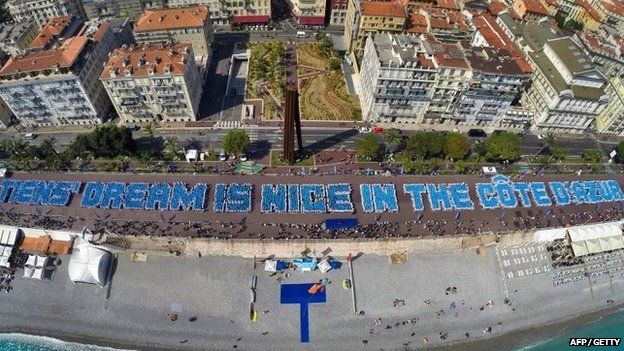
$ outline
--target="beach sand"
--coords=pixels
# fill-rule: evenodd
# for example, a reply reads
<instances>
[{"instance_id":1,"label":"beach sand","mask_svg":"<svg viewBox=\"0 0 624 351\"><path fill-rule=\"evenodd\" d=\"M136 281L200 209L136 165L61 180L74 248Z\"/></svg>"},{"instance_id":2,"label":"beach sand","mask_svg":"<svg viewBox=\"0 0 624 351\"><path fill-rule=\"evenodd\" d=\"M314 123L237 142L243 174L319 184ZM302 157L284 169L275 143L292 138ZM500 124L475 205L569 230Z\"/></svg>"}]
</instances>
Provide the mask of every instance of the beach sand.
<instances>
[{"instance_id":1,"label":"beach sand","mask_svg":"<svg viewBox=\"0 0 624 351\"><path fill-rule=\"evenodd\" d=\"M359 310L365 311L365 316L355 316L352 311L351 293L343 289L341 282L348 277L346 267L324 275L317 271L309 273L291 272L285 283L313 282L327 276L332 282L327 289L327 303L312 304L309 309L310 343L299 342L299 308L295 305L280 305L279 300L279 282L264 271L261 263L254 271L252 259L211 256L202 258L149 256L147 262L130 262L128 253L120 253L108 301L106 290L94 286L74 285L68 280L66 256L52 283L16 278L10 295L0 294L0 331L52 336L71 341L140 350L234 350L299 350L412 349L441 347L445 350L511 349L554 335L564 327L594 319L619 307L605 305L608 298L621 305L624 300L624 278L596 281L590 288L586 280L553 288L551 272L512 278L505 278L496 247L488 247L483 254L477 255L474 250L410 255L406 264L390 265L388 257L365 255L354 261L355 286ZM249 319L249 285L252 275L258 276L257 304L260 319L254 324ZM179 320L172 322L165 317L171 310L179 314ZM394 299L405 299L405 306L392 307ZM467 341L464 332L469 332L476 342L458 345ZM445 288L456 286L458 293L445 295ZM494 302L493 307L479 310L489 299ZM438 336L442 330L449 334L444 342ZM487 326L493 326L492 334L482 332ZM375 318L382 318L382 325L374 325ZM187 320L193 315L199 317L195 323ZM502 303L507 296L512 306ZM440 310L446 311L438 318L435 313ZM430 308L422 303L431 299ZM429 344L422 343L425 337L429 338ZM418 317L415 323L405 322ZM452 309L448 306L453 302L457 305Z\"/></svg>"}]
</instances>

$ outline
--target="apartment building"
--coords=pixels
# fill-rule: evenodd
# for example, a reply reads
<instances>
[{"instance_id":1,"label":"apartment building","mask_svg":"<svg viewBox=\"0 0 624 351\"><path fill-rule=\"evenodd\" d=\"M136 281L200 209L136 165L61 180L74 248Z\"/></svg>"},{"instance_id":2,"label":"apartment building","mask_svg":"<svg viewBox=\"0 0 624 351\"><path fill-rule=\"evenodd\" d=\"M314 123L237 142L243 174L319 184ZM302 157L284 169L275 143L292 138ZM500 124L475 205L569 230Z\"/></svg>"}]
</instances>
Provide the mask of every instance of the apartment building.
<instances>
[{"instance_id":1,"label":"apartment building","mask_svg":"<svg viewBox=\"0 0 624 351\"><path fill-rule=\"evenodd\" d=\"M119 13L118 17L124 17L128 18L132 20L136 20L144 11L164 8L167 2L166 0L117 0L118 5L119 9Z\"/></svg>"},{"instance_id":2,"label":"apartment building","mask_svg":"<svg viewBox=\"0 0 624 351\"><path fill-rule=\"evenodd\" d=\"M6 6L14 20L18 22L27 21L33 18L40 29L46 24L49 19L59 17L71 15L81 18L86 19L86 15L81 0L11 0L7 2Z\"/></svg>"},{"instance_id":3,"label":"apartment building","mask_svg":"<svg viewBox=\"0 0 624 351\"><path fill-rule=\"evenodd\" d=\"M82 4L86 14L87 18L92 19L102 18L103 19L114 18L119 17L120 13L119 3L118 0L83 0Z\"/></svg>"},{"instance_id":4,"label":"apartment building","mask_svg":"<svg viewBox=\"0 0 624 351\"><path fill-rule=\"evenodd\" d=\"M346 18L348 7L348 0L330 0L330 10L329 21L328 26L344 26Z\"/></svg>"},{"instance_id":5,"label":"apartment building","mask_svg":"<svg viewBox=\"0 0 624 351\"><path fill-rule=\"evenodd\" d=\"M548 39L541 50L529 53L530 58L535 68L531 87L523 97L523 102L532 106L535 113L534 122L532 128L538 132L549 131L569 133L581 133L595 129L595 118L602 113L608 103L609 99L604 89L607 82L606 78L598 71L579 46L569 37Z\"/></svg>"},{"instance_id":6,"label":"apartment building","mask_svg":"<svg viewBox=\"0 0 624 351\"><path fill-rule=\"evenodd\" d=\"M7 22L0 25L0 51L12 56L22 53L30 44L38 34L38 28L34 19L30 19L22 22Z\"/></svg>"},{"instance_id":7,"label":"apartment building","mask_svg":"<svg viewBox=\"0 0 624 351\"><path fill-rule=\"evenodd\" d=\"M564 22L572 20L582 24L584 30L593 30L598 28L603 20L603 17L593 5L586 0L562 0L556 16L562 18Z\"/></svg>"},{"instance_id":8,"label":"apartment building","mask_svg":"<svg viewBox=\"0 0 624 351\"><path fill-rule=\"evenodd\" d=\"M202 89L201 79L195 64L191 44L184 43L180 44L144 44L138 47L130 46L125 46L114 51L105 66L100 78L119 117L125 123L134 123L154 121L195 121L199 106Z\"/></svg>"},{"instance_id":9,"label":"apartment building","mask_svg":"<svg viewBox=\"0 0 624 351\"><path fill-rule=\"evenodd\" d=\"M159 9L153 10L146 10L140 17L135 24L134 31L135 40L139 43L164 43L169 42L188 43L192 44L195 59L199 62L207 62L210 52L210 44L212 41L212 27L209 16L209 9L205 6L197 6L195 7Z\"/></svg>"},{"instance_id":10,"label":"apartment building","mask_svg":"<svg viewBox=\"0 0 624 351\"><path fill-rule=\"evenodd\" d=\"M466 90L462 94L455 112L455 117L458 123L462 125L520 128L524 128L529 121L521 115L515 116L508 114L513 103L519 101L522 92L527 85L531 76L517 62L513 54L505 48L487 47L465 47L465 54L472 71L472 75Z\"/></svg>"},{"instance_id":11,"label":"apartment building","mask_svg":"<svg viewBox=\"0 0 624 351\"><path fill-rule=\"evenodd\" d=\"M424 124L457 124L455 116L455 109L472 76L472 71L463 49L459 43L444 43L439 41L432 36L428 36L427 42L433 53L438 70L437 78L433 88L433 92L430 104L423 120Z\"/></svg>"},{"instance_id":12,"label":"apartment building","mask_svg":"<svg viewBox=\"0 0 624 351\"><path fill-rule=\"evenodd\" d=\"M600 133L606 133L624 136L624 78L621 73L624 72L624 40L620 37L605 34L601 32L581 33L576 35L575 39L582 44L585 52L596 67L608 80L605 88L605 92L609 99L607 106L604 109L596 118L596 131Z\"/></svg>"},{"instance_id":13,"label":"apartment building","mask_svg":"<svg viewBox=\"0 0 624 351\"><path fill-rule=\"evenodd\" d=\"M271 19L271 0L223 0L225 12L231 19L231 23L238 25L267 24Z\"/></svg>"},{"instance_id":14,"label":"apartment building","mask_svg":"<svg viewBox=\"0 0 624 351\"><path fill-rule=\"evenodd\" d=\"M229 17L226 10L224 1L216 0L168 0L167 5L170 8L190 7L195 6L207 6L209 10L210 15L210 19L213 25L229 25Z\"/></svg>"},{"instance_id":15,"label":"apartment building","mask_svg":"<svg viewBox=\"0 0 624 351\"><path fill-rule=\"evenodd\" d=\"M326 0L291 0L292 12L300 26L324 26L325 22L326 8Z\"/></svg>"},{"instance_id":16,"label":"apartment building","mask_svg":"<svg viewBox=\"0 0 624 351\"><path fill-rule=\"evenodd\" d=\"M595 3L597 11L604 17L604 21L605 25L610 26L619 35L624 35L624 4L617 0L606 0L602 1L598 1Z\"/></svg>"},{"instance_id":17,"label":"apartment building","mask_svg":"<svg viewBox=\"0 0 624 351\"><path fill-rule=\"evenodd\" d=\"M366 42L361 68L361 92L360 97L363 116L366 121L394 123L422 123L433 95L437 77L437 69L431 53L427 48L423 40L415 36L403 34L392 35L387 33L369 36Z\"/></svg>"},{"instance_id":18,"label":"apartment building","mask_svg":"<svg viewBox=\"0 0 624 351\"><path fill-rule=\"evenodd\" d=\"M512 7L515 13L519 15L521 19L526 20L531 20L536 21L542 18L551 16L546 7L538 0L515 0Z\"/></svg>"},{"instance_id":19,"label":"apartment building","mask_svg":"<svg viewBox=\"0 0 624 351\"><path fill-rule=\"evenodd\" d=\"M19 122L26 126L80 125L101 123L109 117L110 103L99 79L100 73L109 53L119 44L108 22L93 20L86 23L75 36L57 41L50 49L34 51L13 57L0 69L0 95L12 111Z\"/></svg>"},{"instance_id":20,"label":"apartment building","mask_svg":"<svg viewBox=\"0 0 624 351\"><path fill-rule=\"evenodd\" d=\"M430 29L430 33L434 35L438 40L442 41L455 42L469 40L473 36L472 30L469 26L463 14L457 10L451 10L439 8L431 8L426 11Z\"/></svg>"},{"instance_id":21,"label":"apartment building","mask_svg":"<svg viewBox=\"0 0 624 351\"><path fill-rule=\"evenodd\" d=\"M398 2L369 1L349 0L349 4L345 26L345 45L349 51L354 53L356 57L362 57L367 36L376 33L401 33L405 29L407 20L407 14L404 6Z\"/></svg>"}]
</instances>

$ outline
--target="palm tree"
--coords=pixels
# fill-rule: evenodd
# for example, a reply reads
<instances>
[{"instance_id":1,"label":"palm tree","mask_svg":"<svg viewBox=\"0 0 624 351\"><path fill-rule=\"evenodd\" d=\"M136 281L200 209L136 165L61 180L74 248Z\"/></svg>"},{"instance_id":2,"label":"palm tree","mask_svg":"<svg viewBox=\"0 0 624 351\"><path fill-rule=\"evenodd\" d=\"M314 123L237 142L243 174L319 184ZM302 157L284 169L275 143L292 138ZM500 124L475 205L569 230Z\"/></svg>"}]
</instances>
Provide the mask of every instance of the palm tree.
<instances>
[{"instance_id":1,"label":"palm tree","mask_svg":"<svg viewBox=\"0 0 624 351\"><path fill-rule=\"evenodd\" d=\"M556 139L556 135L552 132L548 132L545 136L543 140L542 146L537 153L536 156L540 155L543 151L547 148L552 151L557 145Z\"/></svg>"},{"instance_id":2,"label":"palm tree","mask_svg":"<svg viewBox=\"0 0 624 351\"><path fill-rule=\"evenodd\" d=\"M155 137L155 134L156 124L152 121L143 125L142 128L143 134L147 136L150 147L150 152L153 153L153 149Z\"/></svg>"},{"instance_id":3,"label":"palm tree","mask_svg":"<svg viewBox=\"0 0 624 351\"><path fill-rule=\"evenodd\" d=\"M164 143L165 149L166 154L171 155L169 156L174 157L177 155L178 151L180 148L180 143L178 138L174 136L170 136L165 139Z\"/></svg>"},{"instance_id":4,"label":"palm tree","mask_svg":"<svg viewBox=\"0 0 624 351\"><path fill-rule=\"evenodd\" d=\"M56 143L57 145L57 140L55 137L51 137L46 139L40 144L39 148L42 155L50 155L48 156L54 155L58 155L58 153L55 148Z\"/></svg>"},{"instance_id":5,"label":"palm tree","mask_svg":"<svg viewBox=\"0 0 624 351\"><path fill-rule=\"evenodd\" d=\"M397 150L401 145L403 141L402 135L400 130L393 128L384 131L383 136L387 149L391 148L393 150Z\"/></svg>"}]
</instances>

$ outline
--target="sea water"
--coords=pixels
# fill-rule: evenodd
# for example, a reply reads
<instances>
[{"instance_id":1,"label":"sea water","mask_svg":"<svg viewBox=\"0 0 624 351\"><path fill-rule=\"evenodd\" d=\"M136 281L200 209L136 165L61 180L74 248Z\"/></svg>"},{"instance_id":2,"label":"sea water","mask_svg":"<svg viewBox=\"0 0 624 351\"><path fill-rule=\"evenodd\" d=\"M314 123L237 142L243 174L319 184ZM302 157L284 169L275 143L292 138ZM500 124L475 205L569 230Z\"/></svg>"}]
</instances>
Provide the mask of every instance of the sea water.
<instances>
[{"instance_id":1,"label":"sea water","mask_svg":"<svg viewBox=\"0 0 624 351\"><path fill-rule=\"evenodd\" d=\"M582 325L565 330L562 334L551 339L518 349L517 351L568 351L576 349L584 349L581 347L569 347L569 338L624 338L624 308L612 314L604 316L598 320L586 323ZM591 350L606 350L615 351L624 350L624 340L619 347L591 347Z\"/></svg>"},{"instance_id":2,"label":"sea water","mask_svg":"<svg viewBox=\"0 0 624 351\"><path fill-rule=\"evenodd\" d=\"M77 343L73 342L67 342L53 338L47 337L12 333L10 334L0 334L0 350L3 351L132 351L130 350L124 350Z\"/></svg>"}]
</instances>

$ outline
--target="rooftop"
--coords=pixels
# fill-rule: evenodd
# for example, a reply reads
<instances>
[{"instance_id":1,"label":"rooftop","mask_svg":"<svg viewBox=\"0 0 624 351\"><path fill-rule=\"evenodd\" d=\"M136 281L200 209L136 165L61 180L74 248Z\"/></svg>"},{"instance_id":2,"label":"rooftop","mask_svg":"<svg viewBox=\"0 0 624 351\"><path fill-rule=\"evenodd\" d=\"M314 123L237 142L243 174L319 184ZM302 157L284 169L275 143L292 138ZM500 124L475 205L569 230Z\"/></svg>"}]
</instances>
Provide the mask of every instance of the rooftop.
<instances>
[{"instance_id":1,"label":"rooftop","mask_svg":"<svg viewBox=\"0 0 624 351\"><path fill-rule=\"evenodd\" d=\"M585 32L581 32L577 34L579 38L590 52L618 60L621 60L624 55L624 48L615 36L608 37L601 32L593 31L589 33Z\"/></svg>"},{"instance_id":2,"label":"rooftop","mask_svg":"<svg viewBox=\"0 0 624 351\"><path fill-rule=\"evenodd\" d=\"M407 17L405 9L403 5L398 2L372 1L362 1L361 3L363 15L371 16L394 17Z\"/></svg>"},{"instance_id":3,"label":"rooftop","mask_svg":"<svg viewBox=\"0 0 624 351\"><path fill-rule=\"evenodd\" d=\"M14 40L24 34L30 30L30 26L36 26L33 19L32 21L14 22L7 22L0 24L0 42L3 42L7 44L11 44Z\"/></svg>"},{"instance_id":4,"label":"rooftop","mask_svg":"<svg viewBox=\"0 0 624 351\"><path fill-rule=\"evenodd\" d=\"M427 38L427 43L434 54L435 61L437 62L440 67L448 67L464 69L468 69L470 68L463 49L458 43L442 43L430 35Z\"/></svg>"},{"instance_id":5,"label":"rooftop","mask_svg":"<svg viewBox=\"0 0 624 351\"><path fill-rule=\"evenodd\" d=\"M428 9L430 25L432 29L448 29L469 30L469 27L464 16L460 11L452 10L447 10L435 8L431 8L433 9Z\"/></svg>"},{"instance_id":6,"label":"rooftop","mask_svg":"<svg viewBox=\"0 0 624 351\"><path fill-rule=\"evenodd\" d=\"M85 24L77 35L58 42L51 48L47 50L31 52L13 57L4 65L0 71L0 76L4 76L19 73L26 73L59 68L69 68L75 63L77 59L87 46L88 42L93 41L97 42L108 27L107 21L90 21Z\"/></svg>"},{"instance_id":7,"label":"rooftop","mask_svg":"<svg viewBox=\"0 0 624 351\"><path fill-rule=\"evenodd\" d=\"M542 73L557 92L560 93L566 90L570 90L577 99L598 100L604 95L603 89L578 86L572 86L568 85L557 69L541 50L540 52L533 52L529 53L530 56Z\"/></svg>"},{"instance_id":8,"label":"rooftop","mask_svg":"<svg viewBox=\"0 0 624 351\"><path fill-rule=\"evenodd\" d=\"M437 7L442 8L449 9L458 10L460 9L456 1L454 0L436 0Z\"/></svg>"},{"instance_id":9,"label":"rooftop","mask_svg":"<svg viewBox=\"0 0 624 351\"><path fill-rule=\"evenodd\" d=\"M146 10L137 21L134 29L136 32L185 28L204 27L205 22L209 20L209 9L205 6L194 6L196 7L160 9Z\"/></svg>"},{"instance_id":10,"label":"rooftop","mask_svg":"<svg viewBox=\"0 0 624 351\"><path fill-rule=\"evenodd\" d=\"M484 47L479 48L464 48L465 55L473 70L485 73L492 74L519 76L527 75L516 62L511 53L507 49L503 49Z\"/></svg>"},{"instance_id":11,"label":"rooftop","mask_svg":"<svg viewBox=\"0 0 624 351\"><path fill-rule=\"evenodd\" d=\"M602 2L602 4L605 10L613 14L624 17L624 4L616 0L614 1L610 0L606 0Z\"/></svg>"},{"instance_id":12,"label":"rooftop","mask_svg":"<svg viewBox=\"0 0 624 351\"><path fill-rule=\"evenodd\" d=\"M191 49L191 44L185 43L181 44L146 44L140 47L126 46L114 50L105 66L101 76L102 79L106 79L118 77L136 77L159 76L184 75L186 63L189 58Z\"/></svg>"},{"instance_id":13,"label":"rooftop","mask_svg":"<svg viewBox=\"0 0 624 351\"><path fill-rule=\"evenodd\" d=\"M70 15L70 16L59 17L50 19L30 45L30 48L35 49L42 49L53 43L58 37L63 36L71 36L76 33L70 33L67 31L72 24L76 24L78 19Z\"/></svg>"},{"instance_id":14,"label":"rooftop","mask_svg":"<svg viewBox=\"0 0 624 351\"><path fill-rule=\"evenodd\" d=\"M428 33L429 29L427 15L425 11L420 12L413 12L410 16L408 25L406 31L409 33L418 33L422 34L424 33Z\"/></svg>"},{"instance_id":15,"label":"rooftop","mask_svg":"<svg viewBox=\"0 0 624 351\"><path fill-rule=\"evenodd\" d=\"M490 2L490 11L493 15L497 15L504 11L507 7L504 3L498 0L494 0Z\"/></svg>"},{"instance_id":16,"label":"rooftop","mask_svg":"<svg viewBox=\"0 0 624 351\"><path fill-rule=\"evenodd\" d=\"M593 63L589 60L581 48L569 37L562 37L564 38L559 38L548 40L547 44L555 53L560 59L568 71L569 71L574 75L593 70L595 70Z\"/></svg>"},{"instance_id":17,"label":"rooftop","mask_svg":"<svg viewBox=\"0 0 624 351\"><path fill-rule=\"evenodd\" d=\"M542 4L539 0L523 0L527 12L530 12L548 16L549 14L547 10Z\"/></svg>"},{"instance_id":18,"label":"rooftop","mask_svg":"<svg viewBox=\"0 0 624 351\"><path fill-rule=\"evenodd\" d=\"M377 35L373 38L379 59L384 66L394 65L399 66L409 65L415 68L431 69L435 68L435 64L431 59L431 52L428 52L423 40L418 36L403 34L392 35L387 33Z\"/></svg>"}]
</instances>

